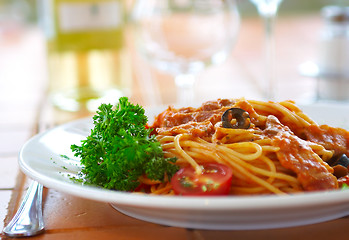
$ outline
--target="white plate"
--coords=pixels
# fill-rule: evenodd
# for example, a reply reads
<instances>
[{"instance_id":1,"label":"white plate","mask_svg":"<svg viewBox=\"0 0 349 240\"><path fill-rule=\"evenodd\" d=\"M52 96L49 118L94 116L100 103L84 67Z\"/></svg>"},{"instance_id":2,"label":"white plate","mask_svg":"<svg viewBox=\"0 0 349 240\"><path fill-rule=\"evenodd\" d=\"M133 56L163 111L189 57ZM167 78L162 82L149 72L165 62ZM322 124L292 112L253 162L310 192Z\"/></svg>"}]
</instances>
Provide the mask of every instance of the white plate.
<instances>
[{"instance_id":1,"label":"white plate","mask_svg":"<svg viewBox=\"0 0 349 240\"><path fill-rule=\"evenodd\" d=\"M309 193L291 196L223 197L186 197L152 196L113 191L84 185L71 181L70 177L78 172L81 168L78 159L74 158L70 148L70 144L77 144L89 134L93 122L89 119L82 119L49 130L30 139L23 147L19 156L20 167L25 174L47 187L69 194L89 199L110 203L119 211L130 216L147 221L165 225L190 228L224 230L261 229L287 227L316 223L343 217L349 214L349 191L337 191ZM313 105L304 107L305 112L321 123L325 123L335 126L347 128L349 116L349 107L344 105ZM60 156L67 155L71 160Z\"/></svg>"}]
</instances>

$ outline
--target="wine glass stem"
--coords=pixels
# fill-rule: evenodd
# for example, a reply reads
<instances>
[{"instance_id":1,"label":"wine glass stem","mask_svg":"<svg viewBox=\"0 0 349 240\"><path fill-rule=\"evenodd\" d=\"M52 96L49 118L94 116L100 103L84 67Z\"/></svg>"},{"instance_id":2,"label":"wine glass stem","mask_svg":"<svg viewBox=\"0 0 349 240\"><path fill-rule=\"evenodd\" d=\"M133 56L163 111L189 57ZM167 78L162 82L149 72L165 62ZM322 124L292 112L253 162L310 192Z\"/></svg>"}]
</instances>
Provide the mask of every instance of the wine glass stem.
<instances>
[{"instance_id":1,"label":"wine glass stem","mask_svg":"<svg viewBox=\"0 0 349 240\"><path fill-rule=\"evenodd\" d=\"M265 31L265 58L266 56L265 62L265 66L266 70L265 74L266 78L266 84L265 95L268 101L269 100L275 100L276 96L276 91L275 60L275 39L274 32L275 18L275 14L271 14L269 15L265 15L264 17Z\"/></svg>"},{"instance_id":2,"label":"wine glass stem","mask_svg":"<svg viewBox=\"0 0 349 240\"><path fill-rule=\"evenodd\" d=\"M195 97L194 93L194 89L195 77L193 74L181 74L175 77L175 83L177 87L177 103L181 106L186 107L192 105Z\"/></svg>"}]
</instances>

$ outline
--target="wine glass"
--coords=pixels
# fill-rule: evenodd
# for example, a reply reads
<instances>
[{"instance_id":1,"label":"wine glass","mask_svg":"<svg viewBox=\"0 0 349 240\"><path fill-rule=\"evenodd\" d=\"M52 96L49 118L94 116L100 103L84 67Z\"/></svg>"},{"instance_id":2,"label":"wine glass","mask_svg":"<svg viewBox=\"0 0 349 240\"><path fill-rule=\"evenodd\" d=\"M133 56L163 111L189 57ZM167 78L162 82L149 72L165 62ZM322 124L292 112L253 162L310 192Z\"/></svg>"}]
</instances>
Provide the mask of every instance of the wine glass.
<instances>
[{"instance_id":1,"label":"wine glass","mask_svg":"<svg viewBox=\"0 0 349 240\"><path fill-rule=\"evenodd\" d=\"M236 40L240 24L240 18L235 0L138 0L135 4L132 15L135 25L135 37L137 49L141 55L158 69L174 75L177 88L177 103L182 106L192 104L194 100L194 87L196 75L210 65L222 63L231 53L232 48Z\"/></svg>"},{"instance_id":2,"label":"wine glass","mask_svg":"<svg viewBox=\"0 0 349 240\"><path fill-rule=\"evenodd\" d=\"M266 79L266 83L265 96L267 100L275 100L276 95L275 90L276 83L275 78L275 57L274 28L275 20L278 10L278 8L282 0L249 0L255 4L260 15L264 20L265 33L266 43L265 49L266 53L266 61L265 59L266 67L266 71L265 75Z\"/></svg>"}]
</instances>

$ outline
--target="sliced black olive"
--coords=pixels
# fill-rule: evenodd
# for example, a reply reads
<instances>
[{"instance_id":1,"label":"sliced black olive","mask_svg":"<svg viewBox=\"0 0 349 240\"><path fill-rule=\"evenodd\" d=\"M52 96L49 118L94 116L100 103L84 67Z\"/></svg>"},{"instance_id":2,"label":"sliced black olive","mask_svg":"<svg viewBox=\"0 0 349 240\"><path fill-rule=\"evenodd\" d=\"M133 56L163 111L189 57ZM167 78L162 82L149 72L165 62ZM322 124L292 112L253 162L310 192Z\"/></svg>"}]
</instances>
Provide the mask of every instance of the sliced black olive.
<instances>
[{"instance_id":1,"label":"sliced black olive","mask_svg":"<svg viewBox=\"0 0 349 240\"><path fill-rule=\"evenodd\" d=\"M337 155L331 158L328 162L329 165L333 167L334 166L339 165L343 166L347 168L349 165L349 158L344 154L340 155Z\"/></svg>"},{"instance_id":2,"label":"sliced black olive","mask_svg":"<svg viewBox=\"0 0 349 240\"><path fill-rule=\"evenodd\" d=\"M224 112L221 119L222 119L222 124L224 128L244 129L248 129L250 126L250 117L248 112L240 108L230 108ZM238 121L234 125L231 123L232 119L236 119Z\"/></svg>"},{"instance_id":3,"label":"sliced black olive","mask_svg":"<svg viewBox=\"0 0 349 240\"><path fill-rule=\"evenodd\" d=\"M345 176L348 174L349 158L344 154L343 154L339 156L335 156L328 161L329 164L333 167L334 171L333 175L334 175L338 178Z\"/></svg>"},{"instance_id":4,"label":"sliced black olive","mask_svg":"<svg viewBox=\"0 0 349 240\"><path fill-rule=\"evenodd\" d=\"M349 165L349 158L344 154L343 153L335 163L335 165L341 165L347 168Z\"/></svg>"}]
</instances>

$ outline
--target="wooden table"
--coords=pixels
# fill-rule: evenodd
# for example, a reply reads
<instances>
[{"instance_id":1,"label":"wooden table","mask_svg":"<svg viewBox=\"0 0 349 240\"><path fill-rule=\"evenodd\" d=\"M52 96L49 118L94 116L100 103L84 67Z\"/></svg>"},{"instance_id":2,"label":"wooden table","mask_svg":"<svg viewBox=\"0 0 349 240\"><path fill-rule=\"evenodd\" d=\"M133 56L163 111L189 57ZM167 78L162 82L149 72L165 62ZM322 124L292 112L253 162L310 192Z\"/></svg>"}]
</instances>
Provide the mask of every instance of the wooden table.
<instances>
[{"instance_id":1,"label":"wooden table","mask_svg":"<svg viewBox=\"0 0 349 240\"><path fill-rule=\"evenodd\" d=\"M29 137L48 127L91 115L87 112L70 113L57 110L47 101L45 87L47 83L44 41L40 31L32 27L21 27L13 29L0 38L0 189L0 217L5 221L0 223L0 230L11 219L19 205L29 181L18 169L17 156L21 147ZM348 217L319 224L282 229L247 231L217 231L195 230L158 225L131 218L116 211L108 204L79 198L51 189L44 189L44 210L46 233L32 239L128 239L183 239L192 240L215 239L297 239L347 239L347 234L345 230L349 223ZM261 20L254 19L243 19L239 38L231 58L222 65L211 68L200 75L196 89L198 102L221 97L231 97L261 98L259 87L261 81L259 77L263 74L263 33ZM317 51L316 45L322 22L319 15L280 17L277 26L277 58L278 98L293 99L299 102L311 102L315 94L315 80L299 76L298 66L305 61L314 59ZM174 103L173 79L169 76L158 72L139 62L134 61L134 89L130 97L132 101L148 106Z\"/></svg>"}]
</instances>

